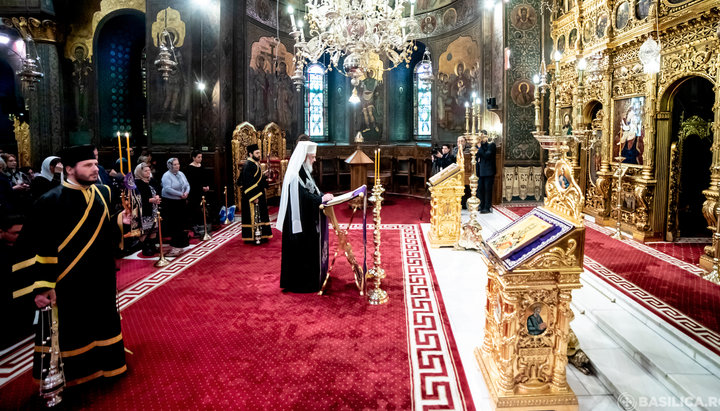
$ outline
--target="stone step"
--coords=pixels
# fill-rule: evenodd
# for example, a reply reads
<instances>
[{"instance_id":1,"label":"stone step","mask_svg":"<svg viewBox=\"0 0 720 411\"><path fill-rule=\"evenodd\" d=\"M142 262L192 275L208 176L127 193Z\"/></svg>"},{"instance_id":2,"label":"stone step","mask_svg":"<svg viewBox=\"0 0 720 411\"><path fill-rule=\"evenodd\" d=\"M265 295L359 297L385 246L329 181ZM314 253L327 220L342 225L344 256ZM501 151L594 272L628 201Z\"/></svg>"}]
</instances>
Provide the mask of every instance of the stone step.
<instances>
[{"instance_id":1,"label":"stone step","mask_svg":"<svg viewBox=\"0 0 720 411\"><path fill-rule=\"evenodd\" d=\"M661 326L658 318L641 307L631 307L635 304L591 274L585 274L583 280L585 287L577 291L573 299L576 312L582 314L595 324L615 343L622 349L620 357L617 351L612 355L618 357L608 363L605 357L613 350L605 347L593 348L599 344L595 341L588 342L589 348L583 348L593 361L600 378L620 401L624 393L639 401L641 395L646 403L660 407L682 407L695 410L716 409L720 390L720 382L715 371L718 359L708 355L708 350L686 337L682 338L675 333L668 330L669 325ZM625 370L629 376L646 372L650 374L642 378L642 383L618 379L617 368ZM587 339L580 330L576 330L582 346ZM702 358L703 362L695 361Z\"/></svg>"}]
</instances>

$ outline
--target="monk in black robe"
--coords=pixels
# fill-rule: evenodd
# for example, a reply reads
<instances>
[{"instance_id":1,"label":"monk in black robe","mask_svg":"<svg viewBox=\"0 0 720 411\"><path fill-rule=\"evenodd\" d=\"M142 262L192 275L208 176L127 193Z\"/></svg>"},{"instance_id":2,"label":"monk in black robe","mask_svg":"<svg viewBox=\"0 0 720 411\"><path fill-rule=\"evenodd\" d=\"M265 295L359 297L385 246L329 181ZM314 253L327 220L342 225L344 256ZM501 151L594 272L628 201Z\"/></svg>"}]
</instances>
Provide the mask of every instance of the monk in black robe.
<instances>
[{"instance_id":1,"label":"monk in black robe","mask_svg":"<svg viewBox=\"0 0 720 411\"><path fill-rule=\"evenodd\" d=\"M283 183L280 206L276 228L282 231L282 253L280 287L286 291L302 293L316 292L321 289L325 276L321 264L323 248L321 244L321 230L328 227L322 227L321 211L319 207L323 201L329 201L334 195L321 193L311 175L312 165L315 161L317 144L309 141L300 141L289 162Z\"/></svg>"},{"instance_id":2,"label":"monk in black robe","mask_svg":"<svg viewBox=\"0 0 720 411\"><path fill-rule=\"evenodd\" d=\"M58 311L59 342L65 377L67 385L76 385L101 377L112 377L123 373L127 370L119 315L116 303L116 269L113 252L121 240L124 224L130 224L131 215L126 211L113 215L108 207L111 203L110 187L96 185L98 169L91 145L69 148L61 157L67 180L38 199L31 212L17 242L17 258L13 268L13 275L16 286L12 297L17 298L31 294L38 309L55 303ZM41 346L40 335L49 335L48 321L45 321L45 330L36 329L36 343L33 374L36 379L42 379L40 351L49 352L48 344ZM49 356L45 355L43 369L48 367Z\"/></svg>"},{"instance_id":3,"label":"monk in black robe","mask_svg":"<svg viewBox=\"0 0 720 411\"><path fill-rule=\"evenodd\" d=\"M262 173L260 164L261 152L257 144L247 146L248 156L237 184L242 189L241 201L242 223L242 239L247 242L256 242L256 228L260 226L260 241L266 241L272 237L272 232L268 212L265 190L268 186L264 173ZM259 221L258 223L256 213L259 213Z\"/></svg>"}]
</instances>

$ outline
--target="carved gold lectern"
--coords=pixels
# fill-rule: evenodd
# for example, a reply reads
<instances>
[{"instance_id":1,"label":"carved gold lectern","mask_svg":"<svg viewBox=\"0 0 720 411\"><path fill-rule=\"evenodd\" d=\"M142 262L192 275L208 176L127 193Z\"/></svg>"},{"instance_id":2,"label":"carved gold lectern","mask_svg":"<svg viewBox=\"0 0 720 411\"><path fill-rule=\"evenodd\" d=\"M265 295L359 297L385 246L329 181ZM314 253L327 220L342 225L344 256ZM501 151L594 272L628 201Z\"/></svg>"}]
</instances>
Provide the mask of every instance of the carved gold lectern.
<instances>
[{"instance_id":1,"label":"carved gold lectern","mask_svg":"<svg viewBox=\"0 0 720 411\"><path fill-rule=\"evenodd\" d=\"M564 156L558 161L554 173L547 183L545 206L537 208L496 233L485 241L481 251L488 265L488 276L485 333L482 347L475 348L475 355L484 376L495 409L550 410L578 410L578 400L566 381L567 350L570 322L574 316L570 307L572 290L582 287L579 278L583 268L585 231L582 221L583 193L574 179L572 166Z\"/></svg>"},{"instance_id":2,"label":"carved gold lectern","mask_svg":"<svg viewBox=\"0 0 720 411\"><path fill-rule=\"evenodd\" d=\"M431 227L429 235L430 246L434 248L446 246L454 246L460 238L461 224L461 199L464 194L463 171L456 163L449 166L429 179L428 184L431 195Z\"/></svg>"}]
</instances>

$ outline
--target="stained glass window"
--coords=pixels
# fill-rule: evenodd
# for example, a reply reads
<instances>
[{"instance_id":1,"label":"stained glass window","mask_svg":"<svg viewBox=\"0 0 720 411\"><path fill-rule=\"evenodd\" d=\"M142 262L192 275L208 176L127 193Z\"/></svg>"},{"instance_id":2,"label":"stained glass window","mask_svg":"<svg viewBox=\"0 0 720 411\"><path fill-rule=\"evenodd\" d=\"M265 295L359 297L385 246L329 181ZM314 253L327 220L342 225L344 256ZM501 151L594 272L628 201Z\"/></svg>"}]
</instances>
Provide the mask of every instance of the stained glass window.
<instances>
[{"instance_id":1,"label":"stained glass window","mask_svg":"<svg viewBox=\"0 0 720 411\"><path fill-rule=\"evenodd\" d=\"M431 132L432 128L431 124L432 92L432 66L431 62L424 60L416 65L414 74L415 94L414 98L415 112L415 132L416 138L422 140L431 138Z\"/></svg>"},{"instance_id":2,"label":"stained glass window","mask_svg":"<svg viewBox=\"0 0 720 411\"><path fill-rule=\"evenodd\" d=\"M326 127L326 106L327 108L325 69L320 63L315 63L308 66L306 71L305 104L305 131L307 135L313 139L323 140L327 136Z\"/></svg>"}]
</instances>

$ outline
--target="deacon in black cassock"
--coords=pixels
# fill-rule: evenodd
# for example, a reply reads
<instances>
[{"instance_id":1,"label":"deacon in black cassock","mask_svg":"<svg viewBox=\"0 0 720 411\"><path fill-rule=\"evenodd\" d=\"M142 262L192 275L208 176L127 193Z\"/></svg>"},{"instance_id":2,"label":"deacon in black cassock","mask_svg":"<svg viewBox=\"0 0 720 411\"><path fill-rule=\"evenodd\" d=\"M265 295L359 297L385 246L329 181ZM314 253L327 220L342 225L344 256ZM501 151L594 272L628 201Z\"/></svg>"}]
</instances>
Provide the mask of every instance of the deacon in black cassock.
<instances>
[{"instance_id":1,"label":"deacon in black cassock","mask_svg":"<svg viewBox=\"0 0 720 411\"><path fill-rule=\"evenodd\" d=\"M98 178L98 168L92 146L78 146L67 149L61 157L67 180L38 199L28 217L17 243L17 259L12 269L16 287L12 297L17 298L30 294L39 308L52 304L58 305L59 343L67 385L75 385L100 377L110 377L125 373L126 366L120 320L116 304L116 269L113 252L122 238L123 226L131 221L127 211L112 215L108 207L111 203L110 188L95 184ZM48 328L43 331L38 329L36 333L36 343L33 374L36 379L41 379L40 334L48 335ZM44 362L47 369L49 356L45 356Z\"/></svg>"},{"instance_id":2,"label":"deacon in black cassock","mask_svg":"<svg viewBox=\"0 0 720 411\"><path fill-rule=\"evenodd\" d=\"M259 224L261 232L260 239L264 241L272 238L272 232L268 213L265 190L268 186L264 173L262 173L260 164L261 152L257 144L252 144L247 147L248 157L243 168L241 176L238 180L237 184L242 190L241 200L242 222L242 240L249 242L256 242L256 225ZM259 223L256 222L256 212L259 212Z\"/></svg>"},{"instance_id":3,"label":"deacon in black cassock","mask_svg":"<svg viewBox=\"0 0 720 411\"><path fill-rule=\"evenodd\" d=\"M294 151L289 162L284 179L276 228L282 231L282 254L280 287L287 291L302 293L319 291L325 278L321 268L321 221L319 207L323 201L328 201L333 198L333 194L324 194L319 190L312 177L312 165L315 161L317 144L309 141L300 141Z\"/></svg>"}]
</instances>

